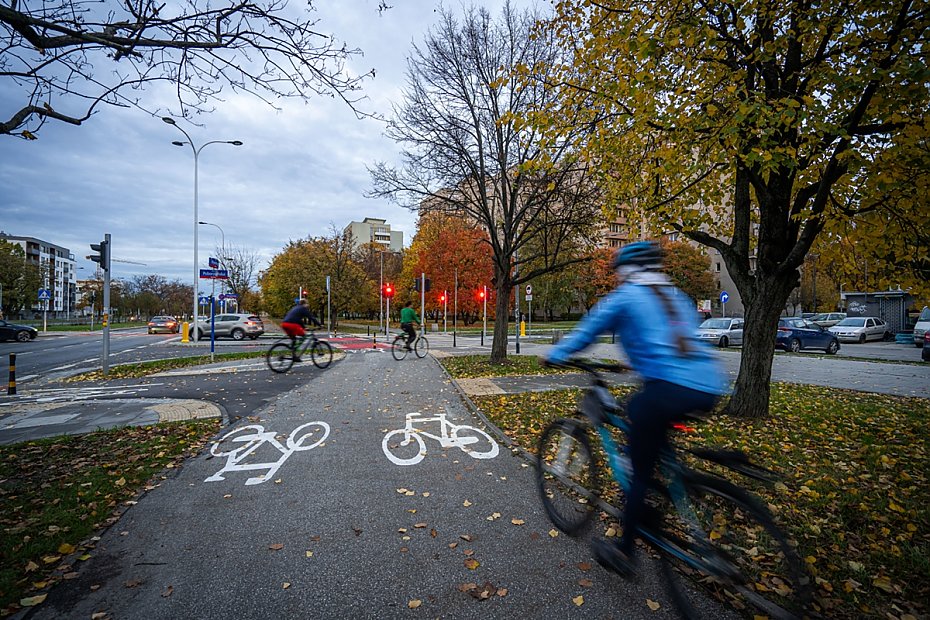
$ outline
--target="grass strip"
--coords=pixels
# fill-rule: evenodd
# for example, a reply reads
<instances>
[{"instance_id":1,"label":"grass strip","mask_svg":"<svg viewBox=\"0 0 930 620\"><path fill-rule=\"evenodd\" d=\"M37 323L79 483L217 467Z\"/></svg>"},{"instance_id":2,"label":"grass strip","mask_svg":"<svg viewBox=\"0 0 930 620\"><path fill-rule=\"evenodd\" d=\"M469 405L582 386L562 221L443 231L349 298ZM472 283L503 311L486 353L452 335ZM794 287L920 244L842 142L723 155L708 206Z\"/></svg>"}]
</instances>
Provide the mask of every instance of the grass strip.
<instances>
[{"instance_id":1,"label":"grass strip","mask_svg":"<svg viewBox=\"0 0 930 620\"><path fill-rule=\"evenodd\" d=\"M783 474L783 480L772 487L760 485L727 470L715 472L758 494L771 508L778 521L795 541L816 586L815 611L830 618L911 618L925 617L930 594L930 444L925 424L930 415L930 401L820 387L774 383L768 419L750 420L718 415L697 426L696 433L677 437L682 444L710 445L743 450L758 464ZM541 430L554 418L572 415L581 390L560 390L499 396L472 397L477 406L515 442L534 453ZM633 387L616 388L618 397L630 393Z\"/></svg>"},{"instance_id":2,"label":"grass strip","mask_svg":"<svg viewBox=\"0 0 930 620\"><path fill-rule=\"evenodd\" d=\"M118 511L134 502L140 491L153 489L158 483L158 474L166 469L178 467L185 458L197 453L218 430L220 421L213 419L114 429L82 435L46 439L0 447L0 558L0 615L7 616L22 608L41 603L49 586L63 579L73 579L81 563L93 555L95 533L119 519Z\"/></svg>"},{"instance_id":3,"label":"grass strip","mask_svg":"<svg viewBox=\"0 0 930 620\"><path fill-rule=\"evenodd\" d=\"M572 369L542 367L538 356L510 355L503 364L491 364L487 354L482 355L468 355L448 357L441 360L442 364L452 377L457 379L519 375L546 375L576 373L580 371Z\"/></svg>"},{"instance_id":4,"label":"grass strip","mask_svg":"<svg viewBox=\"0 0 930 620\"><path fill-rule=\"evenodd\" d=\"M82 373L65 379L66 382L93 381L141 377L172 369L201 365L233 360L248 359L264 357L267 351L249 351L215 354L212 360L209 355L165 359L119 365L111 367L107 376L103 375L102 371L98 370Z\"/></svg>"}]
</instances>

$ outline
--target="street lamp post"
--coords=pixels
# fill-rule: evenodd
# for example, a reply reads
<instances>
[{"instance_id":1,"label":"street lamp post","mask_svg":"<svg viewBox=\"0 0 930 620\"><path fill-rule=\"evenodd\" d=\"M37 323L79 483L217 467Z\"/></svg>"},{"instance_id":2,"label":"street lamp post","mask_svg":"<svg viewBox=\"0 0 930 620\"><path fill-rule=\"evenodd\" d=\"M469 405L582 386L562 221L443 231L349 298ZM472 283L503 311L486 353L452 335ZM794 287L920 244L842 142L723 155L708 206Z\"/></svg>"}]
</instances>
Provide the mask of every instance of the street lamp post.
<instances>
[{"instance_id":1,"label":"street lamp post","mask_svg":"<svg viewBox=\"0 0 930 620\"><path fill-rule=\"evenodd\" d=\"M222 268L224 266L225 256L225 234L222 228L218 225L213 223L202 221L198 221L198 225L207 225L215 227L221 232L221 255L219 258L221 266ZM213 280L213 288L215 293L215 277ZM225 302L221 311L221 312L225 312ZM221 288L221 294L225 289L225 287Z\"/></svg>"},{"instance_id":2,"label":"street lamp post","mask_svg":"<svg viewBox=\"0 0 930 620\"><path fill-rule=\"evenodd\" d=\"M194 157L194 204L193 223L194 246L193 251L194 255L193 276L193 324L192 333L194 342L198 341L199 286L198 243L198 166L199 154L205 146L212 144L230 144L236 146L242 146L242 142L238 140L228 141L209 141L196 148L189 135L171 117L162 117L164 122L177 128L187 138L187 142L177 141L171 142L176 146L182 146L186 144L191 147Z\"/></svg>"}]
</instances>

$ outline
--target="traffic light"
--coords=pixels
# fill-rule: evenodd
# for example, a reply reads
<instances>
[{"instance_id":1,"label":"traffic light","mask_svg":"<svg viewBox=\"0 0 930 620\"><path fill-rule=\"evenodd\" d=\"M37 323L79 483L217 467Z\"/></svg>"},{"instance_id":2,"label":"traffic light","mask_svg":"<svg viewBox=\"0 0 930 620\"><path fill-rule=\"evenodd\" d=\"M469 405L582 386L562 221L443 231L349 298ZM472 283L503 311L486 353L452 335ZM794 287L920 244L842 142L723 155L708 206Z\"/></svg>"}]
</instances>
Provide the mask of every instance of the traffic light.
<instances>
[{"instance_id":1,"label":"traffic light","mask_svg":"<svg viewBox=\"0 0 930 620\"><path fill-rule=\"evenodd\" d=\"M414 291L420 292L421 288L421 278L416 278L414 281L414 288L413 286ZM431 288L431 282L430 278L425 278L425 292L429 292Z\"/></svg>"},{"instance_id":2,"label":"traffic light","mask_svg":"<svg viewBox=\"0 0 930 620\"><path fill-rule=\"evenodd\" d=\"M395 290L392 284L385 284L383 288L383 292L382 293L385 298L393 298Z\"/></svg>"},{"instance_id":3,"label":"traffic light","mask_svg":"<svg viewBox=\"0 0 930 620\"><path fill-rule=\"evenodd\" d=\"M439 302L441 303L445 303L446 299L446 295L444 294L440 294L439 298Z\"/></svg>"},{"instance_id":4,"label":"traffic light","mask_svg":"<svg viewBox=\"0 0 930 620\"><path fill-rule=\"evenodd\" d=\"M483 288L478 290L476 296L478 301L480 302L484 300L486 295L485 296L485 291Z\"/></svg>"},{"instance_id":5,"label":"traffic light","mask_svg":"<svg viewBox=\"0 0 930 620\"><path fill-rule=\"evenodd\" d=\"M92 250L98 253L87 256L88 259L99 264L104 271L110 271L110 252L109 243L105 240L97 244L89 244Z\"/></svg>"}]
</instances>

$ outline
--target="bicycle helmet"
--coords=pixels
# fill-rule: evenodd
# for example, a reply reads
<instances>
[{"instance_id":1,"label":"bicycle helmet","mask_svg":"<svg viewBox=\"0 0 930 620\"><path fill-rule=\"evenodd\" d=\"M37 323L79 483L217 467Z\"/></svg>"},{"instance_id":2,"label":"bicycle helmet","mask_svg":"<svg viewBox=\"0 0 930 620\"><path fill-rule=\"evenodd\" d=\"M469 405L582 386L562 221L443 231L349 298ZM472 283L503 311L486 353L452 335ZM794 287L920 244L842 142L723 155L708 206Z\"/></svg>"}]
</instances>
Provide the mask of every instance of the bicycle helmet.
<instances>
[{"instance_id":1,"label":"bicycle helmet","mask_svg":"<svg viewBox=\"0 0 930 620\"><path fill-rule=\"evenodd\" d=\"M661 266L663 262L664 254L660 246L654 242L650 241L639 241L623 246L615 255L613 261L613 268L616 269L625 265L635 265L645 267L657 267Z\"/></svg>"}]
</instances>

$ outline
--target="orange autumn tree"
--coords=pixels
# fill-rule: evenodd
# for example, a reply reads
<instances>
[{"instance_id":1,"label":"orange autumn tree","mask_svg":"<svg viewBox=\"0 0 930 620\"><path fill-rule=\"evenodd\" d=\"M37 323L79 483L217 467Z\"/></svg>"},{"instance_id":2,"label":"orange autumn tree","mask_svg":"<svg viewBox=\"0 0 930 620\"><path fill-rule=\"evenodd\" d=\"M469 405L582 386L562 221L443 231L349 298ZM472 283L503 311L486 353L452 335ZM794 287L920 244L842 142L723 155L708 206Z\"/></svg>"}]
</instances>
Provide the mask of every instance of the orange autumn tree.
<instances>
[{"instance_id":1,"label":"orange autumn tree","mask_svg":"<svg viewBox=\"0 0 930 620\"><path fill-rule=\"evenodd\" d=\"M398 285L398 309L404 299L414 299L418 312L420 294L412 289L414 281L424 272L431 282L431 290L426 293L425 307L427 313L437 311L441 314L444 307L439 298L443 291L448 291L448 320L453 321L456 273L458 282L457 306L459 319L468 324L481 317L483 307L475 293L481 286L488 286L488 300L489 312L494 308L491 281L493 270L491 253L485 234L482 230L469 226L462 219L438 213L431 213L420 218L417 232L404 259L401 281Z\"/></svg>"}]
</instances>

